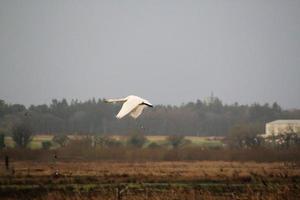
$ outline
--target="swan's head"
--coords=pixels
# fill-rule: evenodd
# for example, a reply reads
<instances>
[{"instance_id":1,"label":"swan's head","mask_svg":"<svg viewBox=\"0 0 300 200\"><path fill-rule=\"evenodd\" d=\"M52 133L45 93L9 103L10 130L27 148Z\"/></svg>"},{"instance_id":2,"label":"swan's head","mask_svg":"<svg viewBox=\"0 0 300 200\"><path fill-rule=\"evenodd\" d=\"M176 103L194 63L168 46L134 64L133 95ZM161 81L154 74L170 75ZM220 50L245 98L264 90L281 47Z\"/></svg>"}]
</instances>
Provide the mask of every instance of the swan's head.
<instances>
[{"instance_id":1,"label":"swan's head","mask_svg":"<svg viewBox=\"0 0 300 200\"><path fill-rule=\"evenodd\" d=\"M145 100L144 100L142 104L143 104L149 107L153 107L153 103L152 105L149 101Z\"/></svg>"}]
</instances>

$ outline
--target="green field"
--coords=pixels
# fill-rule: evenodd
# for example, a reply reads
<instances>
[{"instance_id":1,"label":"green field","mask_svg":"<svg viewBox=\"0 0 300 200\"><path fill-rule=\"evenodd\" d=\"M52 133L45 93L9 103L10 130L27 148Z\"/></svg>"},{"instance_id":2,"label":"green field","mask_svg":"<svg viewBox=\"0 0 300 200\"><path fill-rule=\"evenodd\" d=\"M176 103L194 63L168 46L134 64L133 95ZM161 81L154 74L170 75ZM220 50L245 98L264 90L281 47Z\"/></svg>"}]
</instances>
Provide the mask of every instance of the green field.
<instances>
[{"instance_id":1,"label":"green field","mask_svg":"<svg viewBox=\"0 0 300 200\"><path fill-rule=\"evenodd\" d=\"M184 138L190 141L190 145L194 146L213 147L219 147L223 145L222 138L223 137L213 137L193 136L187 136ZM53 135L37 135L33 136L32 140L29 144L29 148L33 149L37 149L42 148L42 142L47 141L52 141ZM149 145L150 143L154 142L160 145L167 145L167 136L146 136L146 137L148 141L145 145L145 147ZM5 143L7 147L14 147L15 145L14 141L13 141L12 137L6 135L5 139ZM123 136L115 135L111 137L125 144L127 137L128 136ZM68 137L72 140L76 140L84 138L84 136L78 135L69 135ZM59 146L55 144L54 143L52 148L55 148Z\"/></svg>"},{"instance_id":2,"label":"green field","mask_svg":"<svg viewBox=\"0 0 300 200\"><path fill-rule=\"evenodd\" d=\"M42 142L47 141L52 141L53 136L51 135L37 135L33 137L29 145L29 148L34 149L38 149L42 147ZM15 145L15 143L12 138L13 137L7 136L5 138L5 145L8 147L14 147Z\"/></svg>"}]
</instances>

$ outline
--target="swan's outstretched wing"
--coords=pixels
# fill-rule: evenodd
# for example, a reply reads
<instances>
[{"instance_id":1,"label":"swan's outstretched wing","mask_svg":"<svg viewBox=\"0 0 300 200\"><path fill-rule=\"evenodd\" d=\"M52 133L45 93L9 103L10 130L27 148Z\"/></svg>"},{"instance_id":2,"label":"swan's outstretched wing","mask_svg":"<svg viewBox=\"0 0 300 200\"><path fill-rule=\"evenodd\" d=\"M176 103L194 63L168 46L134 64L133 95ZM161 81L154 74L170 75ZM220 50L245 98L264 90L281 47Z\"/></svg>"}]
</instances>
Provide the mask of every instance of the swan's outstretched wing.
<instances>
[{"instance_id":1,"label":"swan's outstretched wing","mask_svg":"<svg viewBox=\"0 0 300 200\"><path fill-rule=\"evenodd\" d=\"M122 103L126 101L128 99L125 98L121 98L123 99L104 99L104 102L109 103L115 103L119 102Z\"/></svg>"},{"instance_id":2,"label":"swan's outstretched wing","mask_svg":"<svg viewBox=\"0 0 300 200\"><path fill-rule=\"evenodd\" d=\"M120 111L117 115L116 117L119 119L122 118L129 113L138 107L142 102L141 100L137 99L131 99L129 98L123 105Z\"/></svg>"},{"instance_id":3,"label":"swan's outstretched wing","mask_svg":"<svg viewBox=\"0 0 300 200\"><path fill-rule=\"evenodd\" d=\"M144 105L138 105L130 114L131 117L136 118L140 116L144 108L148 106Z\"/></svg>"}]
</instances>

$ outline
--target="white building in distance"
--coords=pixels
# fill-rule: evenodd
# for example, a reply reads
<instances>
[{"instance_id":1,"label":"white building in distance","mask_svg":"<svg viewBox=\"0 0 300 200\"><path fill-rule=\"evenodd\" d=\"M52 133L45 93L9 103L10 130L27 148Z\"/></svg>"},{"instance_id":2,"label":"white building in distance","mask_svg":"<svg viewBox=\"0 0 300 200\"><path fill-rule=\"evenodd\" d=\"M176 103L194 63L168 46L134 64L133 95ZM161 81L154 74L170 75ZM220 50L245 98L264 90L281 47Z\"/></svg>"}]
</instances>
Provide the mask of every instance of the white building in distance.
<instances>
[{"instance_id":1,"label":"white building in distance","mask_svg":"<svg viewBox=\"0 0 300 200\"><path fill-rule=\"evenodd\" d=\"M287 133L300 133L300 120L277 120L275 121L271 121L273 122L266 123L265 131L265 135L263 136L269 136Z\"/></svg>"}]
</instances>

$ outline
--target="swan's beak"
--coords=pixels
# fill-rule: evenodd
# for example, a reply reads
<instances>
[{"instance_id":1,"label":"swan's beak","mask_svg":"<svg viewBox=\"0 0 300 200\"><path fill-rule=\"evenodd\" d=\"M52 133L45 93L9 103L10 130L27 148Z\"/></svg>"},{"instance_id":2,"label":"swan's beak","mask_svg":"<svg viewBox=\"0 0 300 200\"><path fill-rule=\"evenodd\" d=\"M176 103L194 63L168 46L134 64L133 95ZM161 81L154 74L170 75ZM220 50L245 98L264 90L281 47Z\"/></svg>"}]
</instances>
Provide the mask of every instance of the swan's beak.
<instances>
[{"instance_id":1,"label":"swan's beak","mask_svg":"<svg viewBox=\"0 0 300 200\"><path fill-rule=\"evenodd\" d=\"M148 103L144 102L140 105L145 105L149 107L153 107L153 105L147 102Z\"/></svg>"},{"instance_id":2,"label":"swan's beak","mask_svg":"<svg viewBox=\"0 0 300 200\"><path fill-rule=\"evenodd\" d=\"M146 103L146 105L152 108L153 108L153 105L150 103Z\"/></svg>"}]
</instances>

